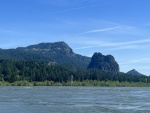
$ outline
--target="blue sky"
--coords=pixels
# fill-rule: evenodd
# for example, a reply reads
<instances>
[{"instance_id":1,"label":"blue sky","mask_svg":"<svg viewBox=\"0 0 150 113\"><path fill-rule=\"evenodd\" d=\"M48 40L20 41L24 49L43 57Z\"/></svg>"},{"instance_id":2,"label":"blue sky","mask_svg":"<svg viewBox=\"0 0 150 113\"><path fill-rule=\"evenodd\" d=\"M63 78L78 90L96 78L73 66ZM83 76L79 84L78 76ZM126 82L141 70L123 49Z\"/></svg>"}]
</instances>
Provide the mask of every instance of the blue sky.
<instances>
[{"instance_id":1,"label":"blue sky","mask_svg":"<svg viewBox=\"0 0 150 113\"><path fill-rule=\"evenodd\" d=\"M120 71L126 72L132 69L135 69L143 74L150 75L150 12L150 0L0 0L0 48L15 48L19 46L26 46L43 42L49 42L64 41L72 48L74 52L82 55L91 56L95 52L100 52L105 55L109 54L113 55L120 66Z\"/></svg>"}]
</instances>

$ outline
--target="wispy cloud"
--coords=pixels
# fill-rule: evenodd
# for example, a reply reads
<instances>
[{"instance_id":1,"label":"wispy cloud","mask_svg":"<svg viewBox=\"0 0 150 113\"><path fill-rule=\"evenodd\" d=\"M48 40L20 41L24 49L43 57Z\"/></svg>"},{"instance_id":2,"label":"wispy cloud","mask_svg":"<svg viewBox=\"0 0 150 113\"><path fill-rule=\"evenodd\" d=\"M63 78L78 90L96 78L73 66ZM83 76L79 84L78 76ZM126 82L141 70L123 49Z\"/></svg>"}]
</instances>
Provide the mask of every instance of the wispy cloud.
<instances>
[{"instance_id":1,"label":"wispy cloud","mask_svg":"<svg viewBox=\"0 0 150 113\"><path fill-rule=\"evenodd\" d=\"M84 33L92 33L99 32L103 32L112 30L120 28L119 25L118 27L114 27L102 29L92 30Z\"/></svg>"},{"instance_id":2,"label":"wispy cloud","mask_svg":"<svg viewBox=\"0 0 150 113\"><path fill-rule=\"evenodd\" d=\"M127 42L113 43L115 44L105 45L108 46L115 46L122 45L135 44L146 43L150 42L150 39L142 39L144 40L139 40Z\"/></svg>"},{"instance_id":3,"label":"wispy cloud","mask_svg":"<svg viewBox=\"0 0 150 113\"><path fill-rule=\"evenodd\" d=\"M101 29L97 29L84 32L80 33L73 34L67 35L63 35L66 36L70 36L79 35L93 33L104 32L116 29L120 28L120 26L116 26L118 27L113 27Z\"/></svg>"},{"instance_id":4,"label":"wispy cloud","mask_svg":"<svg viewBox=\"0 0 150 113\"><path fill-rule=\"evenodd\" d=\"M90 7L93 7L97 5L92 5L90 6L86 6L74 8L63 10L56 11L52 12L49 12L52 14L65 12L76 10L82 9Z\"/></svg>"},{"instance_id":5,"label":"wispy cloud","mask_svg":"<svg viewBox=\"0 0 150 113\"><path fill-rule=\"evenodd\" d=\"M132 59L134 60L129 60L126 62L119 63L122 65L124 65L129 64L127 65L132 64L139 64L146 63L150 63L150 58L148 57L142 57L144 58Z\"/></svg>"},{"instance_id":6,"label":"wispy cloud","mask_svg":"<svg viewBox=\"0 0 150 113\"><path fill-rule=\"evenodd\" d=\"M128 46L124 46L120 47L121 46L117 47L116 47L108 49L107 50L113 51L117 50L130 49L135 49L139 47L136 45L126 45Z\"/></svg>"},{"instance_id":7,"label":"wispy cloud","mask_svg":"<svg viewBox=\"0 0 150 113\"><path fill-rule=\"evenodd\" d=\"M121 47L127 45L129 45L125 47L130 48L132 47L132 48L134 47L130 45L133 44L137 44L146 43L150 42L150 39L142 39L144 40L139 40L127 42L111 43L106 43L108 42L101 43L100 41L100 45L98 41L93 43L94 42L89 43L89 42L87 43L95 46L87 46L76 48L74 49L86 49L98 47L110 47L117 46L121 46L120 48L121 50L121 48L124 49L126 48L124 47ZM120 49L119 48L120 47L116 48L116 49Z\"/></svg>"},{"instance_id":8,"label":"wispy cloud","mask_svg":"<svg viewBox=\"0 0 150 113\"><path fill-rule=\"evenodd\" d=\"M73 48L76 49L87 49L96 47L100 47L98 46L83 46L85 47Z\"/></svg>"},{"instance_id":9,"label":"wispy cloud","mask_svg":"<svg viewBox=\"0 0 150 113\"><path fill-rule=\"evenodd\" d=\"M98 6L105 5L112 3L113 2L106 2L104 3L98 4L90 5L79 7L73 8L62 10L51 12L50 11L51 14L60 13L71 11L78 10L86 8Z\"/></svg>"}]
</instances>

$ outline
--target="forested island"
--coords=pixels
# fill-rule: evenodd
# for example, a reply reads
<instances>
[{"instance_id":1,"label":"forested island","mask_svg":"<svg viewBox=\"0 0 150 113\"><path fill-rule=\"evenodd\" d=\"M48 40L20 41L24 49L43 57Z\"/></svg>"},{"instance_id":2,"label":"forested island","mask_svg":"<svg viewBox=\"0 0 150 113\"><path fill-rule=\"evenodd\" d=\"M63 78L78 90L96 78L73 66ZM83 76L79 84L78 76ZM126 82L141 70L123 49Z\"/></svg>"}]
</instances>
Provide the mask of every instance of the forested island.
<instances>
[{"instance_id":1,"label":"forested island","mask_svg":"<svg viewBox=\"0 0 150 113\"><path fill-rule=\"evenodd\" d=\"M119 66L115 59L112 55L103 55L99 52L95 52L92 57L92 58L76 54L72 50L65 42L58 42L54 43L41 43L36 45L32 45L27 47L21 47L14 49L0 49L0 85L3 86L11 86L9 85L16 86L71 86L71 75L73 78L73 85L76 86L150 86L150 77L148 76L138 74L138 75L130 73L125 73L119 72Z\"/></svg>"}]
</instances>

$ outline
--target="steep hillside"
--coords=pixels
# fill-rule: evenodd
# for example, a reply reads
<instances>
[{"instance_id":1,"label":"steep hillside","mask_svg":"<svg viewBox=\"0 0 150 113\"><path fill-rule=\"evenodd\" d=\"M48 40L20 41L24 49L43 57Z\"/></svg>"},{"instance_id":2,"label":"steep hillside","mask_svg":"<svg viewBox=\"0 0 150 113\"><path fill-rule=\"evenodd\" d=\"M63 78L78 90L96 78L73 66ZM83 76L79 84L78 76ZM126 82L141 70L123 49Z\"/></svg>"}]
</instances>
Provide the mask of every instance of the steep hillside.
<instances>
[{"instance_id":1,"label":"steep hillside","mask_svg":"<svg viewBox=\"0 0 150 113\"><path fill-rule=\"evenodd\" d=\"M89 68L93 68L98 69L104 71L110 72L114 74L120 73L119 72L119 66L112 55L109 55L105 56L100 53L96 53L98 52L94 53L94 54L91 59L91 61L88 67Z\"/></svg>"},{"instance_id":2,"label":"steep hillside","mask_svg":"<svg viewBox=\"0 0 150 113\"><path fill-rule=\"evenodd\" d=\"M50 64L57 64L65 66L73 69L80 68L86 68L88 65L90 61L90 58L85 56L79 55L74 53L70 47L64 42L57 42L53 43L42 43L35 45L31 45L27 47L19 47L15 49L0 49L0 59L12 59L17 60L34 61L42 61L46 62Z\"/></svg>"}]
</instances>

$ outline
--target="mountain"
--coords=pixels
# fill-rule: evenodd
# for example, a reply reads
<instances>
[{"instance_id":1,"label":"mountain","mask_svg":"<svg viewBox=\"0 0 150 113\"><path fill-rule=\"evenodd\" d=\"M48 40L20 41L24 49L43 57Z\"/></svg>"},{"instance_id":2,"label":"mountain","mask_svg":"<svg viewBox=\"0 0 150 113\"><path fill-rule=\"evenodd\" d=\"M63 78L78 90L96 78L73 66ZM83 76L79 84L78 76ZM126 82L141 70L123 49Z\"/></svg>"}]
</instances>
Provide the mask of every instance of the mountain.
<instances>
[{"instance_id":1,"label":"mountain","mask_svg":"<svg viewBox=\"0 0 150 113\"><path fill-rule=\"evenodd\" d=\"M138 76L145 76L134 69L129 71L128 70L127 74Z\"/></svg>"},{"instance_id":2,"label":"mountain","mask_svg":"<svg viewBox=\"0 0 150 113\"><path fill-rule=\"evenodd\" d=\"M61 41L62 42L48 43L42 43L34 45L31 45L27 47L19 47L15 49L0 49L0 59L11 59L25 61L43 61L49 64L49 65L53 64L57 64L65 66L73 69L80 68L86 68L88 65L90 61L90 58L88 57L77 54L76 55L73 51L65 42Z\"/></svg>"},{"instance_id":3,"label":"mountain","mask_svg":"<svg viewBox=\"0 0 150 113\"><path fill-rule=\"evenodd\" d=\"M0 49L0 59L13 59L17 61L43 61L50 65L56 65L54 64L61 65L70 69L76 70L77 69L86 69L87 67L90 68L96 68L100 70L111 72L115 74L119 72L119 66L115 60L113 56L109 55L105 56L100 53L95 53L92 58L80 55L73 52L73 51L65 42L61 41L60 42L50 43L40 43L35 45L31 45L26 47L19 47L15 49Z\"/></svg>"},{"instance_id":4,"label":"mountain","mask_svg":"<svg viewBox=\"0 0 150 113\"><path fill-rule=\"evenodd\" d=\"M119 66L112 55L109 55L105 56L98 52L97 54L97 52L95 53L94 54L91 59L91 61L88 66L89 69L94 68L104 71L110 72L114 74L120 73L119 72Z\"/></svg>"}]
</instances>

